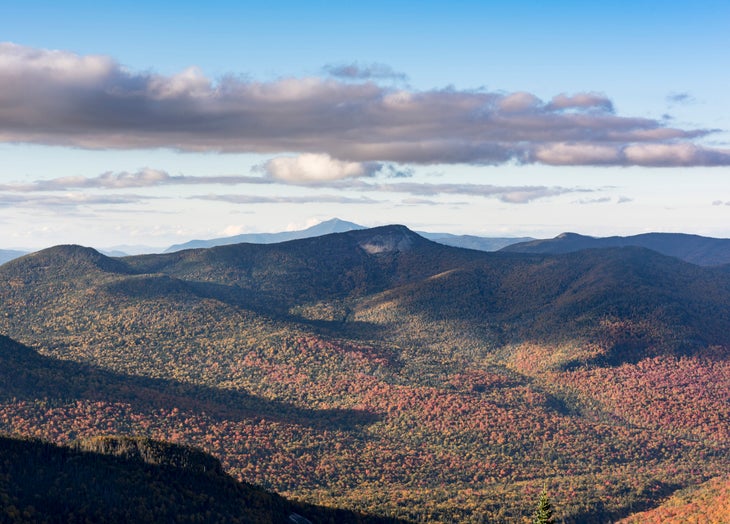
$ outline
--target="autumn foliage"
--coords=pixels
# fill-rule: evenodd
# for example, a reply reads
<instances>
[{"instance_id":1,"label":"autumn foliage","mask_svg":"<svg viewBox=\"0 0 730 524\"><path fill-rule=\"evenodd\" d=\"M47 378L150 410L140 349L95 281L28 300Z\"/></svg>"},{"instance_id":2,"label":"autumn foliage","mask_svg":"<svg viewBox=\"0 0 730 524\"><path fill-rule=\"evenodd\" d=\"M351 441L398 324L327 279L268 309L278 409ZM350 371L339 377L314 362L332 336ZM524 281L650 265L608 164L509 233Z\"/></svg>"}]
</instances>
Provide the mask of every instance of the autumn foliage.
<instances>
[{"instance_id":1,"label":"autumn foliage","mask_svg":"<svg viewBox=\"0 0 730 524\"><path fill-rule=\"evenodd\" d=\"M518 522L529 518L546 479L558 522L603 522L655 507L676 491L722 475L729 469L730 365L730 274L721 270L696 267L643 250L631 249L559 256L478 253L435 245L401 228L385 228L265 246L242 245L114 260L89 250L66 245L0 266L6 286L0 289L0 330L11 338L0 338L0 430L62 444L99 435L130 435L194 446L216 456L228 475L309 503L422 522ZM410 249L372 255L357 246L371 235L392 236Z\"/></svg>"}]
</instances>

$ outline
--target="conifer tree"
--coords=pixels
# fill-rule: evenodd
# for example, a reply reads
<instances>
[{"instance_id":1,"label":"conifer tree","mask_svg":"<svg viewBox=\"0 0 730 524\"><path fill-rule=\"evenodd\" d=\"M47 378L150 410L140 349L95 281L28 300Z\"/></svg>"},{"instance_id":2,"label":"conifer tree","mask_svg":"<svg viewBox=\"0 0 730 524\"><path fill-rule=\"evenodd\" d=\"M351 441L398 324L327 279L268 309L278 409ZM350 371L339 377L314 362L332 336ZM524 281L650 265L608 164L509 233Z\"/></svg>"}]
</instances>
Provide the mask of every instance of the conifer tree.
<instances>
[{"instance_id":1,"label":"conifer tree","mask_svg":"<svg viewBox=\"0 0 730 524\"><path fill-rule=\"evenodd\" d=\"M553 518L553 510L547 492L547 487L545 486L540 496L537 507L533 515L532 524L555 524L555 520Z\"/></svg>"}]
</instances>

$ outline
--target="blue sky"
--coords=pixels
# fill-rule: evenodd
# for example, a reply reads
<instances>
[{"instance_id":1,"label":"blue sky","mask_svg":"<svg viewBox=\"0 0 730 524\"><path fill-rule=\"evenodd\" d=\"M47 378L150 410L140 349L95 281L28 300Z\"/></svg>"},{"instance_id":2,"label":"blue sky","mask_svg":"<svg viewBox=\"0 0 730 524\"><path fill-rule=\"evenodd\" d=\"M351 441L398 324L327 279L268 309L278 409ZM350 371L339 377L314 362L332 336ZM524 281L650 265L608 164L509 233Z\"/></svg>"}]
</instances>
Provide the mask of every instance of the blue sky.
<instances>
[{"instance_id":1,"label":"blue sky","mask_svg":"<svg viewBox=\"0 0 730 524\"><path fill-rule=\"evenodd\" d=\"M730 3L718 2L375 2L359 5L328 2L129 2L109 7L89 2L30 2L2 7L0 34L0 144L0 248L39 248L63 242L106 247L123 244L168 245L195 238L303 227L335 215L367 226L401 222L415 229L496 236L552 236L567 230L596 235L674 230L730 238L730 111L727 99L730 76L726 54L730 44Z\"/></svg>"}]
</instances>

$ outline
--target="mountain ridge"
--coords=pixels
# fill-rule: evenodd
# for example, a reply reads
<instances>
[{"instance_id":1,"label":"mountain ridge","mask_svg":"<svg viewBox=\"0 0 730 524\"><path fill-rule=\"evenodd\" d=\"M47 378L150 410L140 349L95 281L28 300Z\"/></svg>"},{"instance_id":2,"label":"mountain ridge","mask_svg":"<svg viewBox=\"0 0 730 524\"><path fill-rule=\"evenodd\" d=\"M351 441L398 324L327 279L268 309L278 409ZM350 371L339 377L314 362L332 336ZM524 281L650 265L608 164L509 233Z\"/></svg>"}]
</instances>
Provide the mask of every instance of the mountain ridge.
<instances>
[{"instance_id":1,"label":"mountain ridge","mask_svg":"<svg viewBox=\"0 0 730 524\"><path fill-rule=\"evenodd\" d=\"M703 266L716 266L730 263L730 239L713 238L690 234L678 233L648 233L629 236L593 237L567 232L553 238L513 244L502 248L501 251L512 252L554 254L573 252L587 249L634 246L647 248L669 256L673 256L688 262Z\"/></svg>"},{"instance_id":2,"label":"mountain ridge","mask_svg":"<svg viewBox=\"0 0 730 524\"><path fill-rule=\"evenodd\" d=\"M237 235L204 240L195 240L173 245L162 252L167 253L188 249L206 248L239 243L256 243L265 244L282 242L290 240L320 236L332 233L338 233L368 228L355 223L334 218L302 230L273 233L254 233ZM534 240L530 237L483 237L472 235L458 235L447 233L416 231L420 235L430 240L454 247L459 247L484 251L494 251L513 243Z\"/></svg>"}]
</instances>

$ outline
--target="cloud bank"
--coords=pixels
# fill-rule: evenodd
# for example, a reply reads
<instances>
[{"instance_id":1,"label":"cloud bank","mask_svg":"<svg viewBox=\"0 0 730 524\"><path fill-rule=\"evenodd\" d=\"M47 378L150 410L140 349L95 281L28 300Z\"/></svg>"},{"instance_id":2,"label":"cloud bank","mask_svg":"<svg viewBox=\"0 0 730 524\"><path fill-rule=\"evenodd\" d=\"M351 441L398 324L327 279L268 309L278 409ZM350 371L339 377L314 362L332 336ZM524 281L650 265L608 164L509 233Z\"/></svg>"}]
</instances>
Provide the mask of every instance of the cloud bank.
<instances>
[{"instance_id":1,"label":"cloud bank","mask_svg":"<svg viewBox=\"0 0 730 524\"><path fill-rule=\"evenodd\" d=\"M232 175L224 176L205 176L171 175L163 170L146 168L133 172L106 172L94 177L73 176L34 181L29 183L0 184L0 204L18 204L31 201L44 202L46 197L30 198L16 193L55 192L65 192L87 189L110 190L164 186L185 185L283 184L365 192L407 194L420 197L431 197L439 195L464 195L498 199L506 203L523 204L534 200L572 193L586 193L594 190L582 188L570 188L558 186L502 186L486 184L452 183L390 182L408 178L409 172L401 177L399 170L391 165L380 166L367 164L372 171L367 173L360 164L336 161L325 155L312 155L310 159L298 157L277 157L256 168L263 176ZM282 202L297 203L301 201L352 203L372 203L372 200L331 197L319 201L317 196L309 196L298 199L233 195L212 197L204 196L198 198L224 200L236 203ZM139 200L141 196L106 197L96 196L94 203L125 203ZM71 203L85 203L79 192L56 197L48 197ZM359 179L364 175L371 176L377 174L382 178L370 181Z\"/></svg>"},{"instance_id":2,"label":"cloud bank","mask_svg":"<svg viewBox=\"0 0 730 524\"><path fill-rule=\"evenodd\" d=\"M380 202L369 198L353 198L335 195L290 196L277 196L273 197L254 195L199 195L189 198L206 200L219 201L235 204L309 204L316 203L339 204L375 204Z\"/></svg>"},{"instance_id":3,"label":"cloud bank","mask_svg":"<svg viewBox=\"0 0 730 524\"><path fill-rule=\"evenodd\" d=\"M546 102L529 93L507 93L449 89L418 91L380 86L373 80L384 76L390 69L357 66L330 68L334 78L286 78L266 83L227 77L214 82L194 67L172 76L130 71L108 56L89 56L1 43L0 54L0 142L45 144L91 148L170 148L186 151L285 153L328 155L332 160L330 176L337 178L370 174L368 163L391 162L406 164L465 163L475 164L538 163L555 165L730 166L730 150L706 148L695 142L714 130L691 130L669 127L662 120L617 115L609 98L597 93L560 94ZM322 177L305 160L280 162L267 168L271 175L303 180Z\"/></svg>"},{"instance_id":4,"label":"cloud bank","mask_svg":"<svg viewBox=\"0 0 730 524\"><path fill-rule=\"evenodd\" d=\"M272 182L259 176L234 175L222 176L199 176L171 175L163 170L144 168L134 172L106 172L94 177L74 176L61 177L25 183L0 184L0 191L12 192L63 191L78 189L115 189L153 187L167 185L196 185L219 184L227 185L242 184L267 184Z\"/></svg>"}]
</instances>

